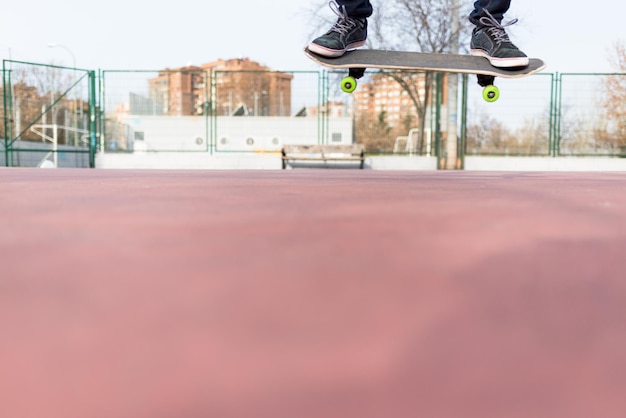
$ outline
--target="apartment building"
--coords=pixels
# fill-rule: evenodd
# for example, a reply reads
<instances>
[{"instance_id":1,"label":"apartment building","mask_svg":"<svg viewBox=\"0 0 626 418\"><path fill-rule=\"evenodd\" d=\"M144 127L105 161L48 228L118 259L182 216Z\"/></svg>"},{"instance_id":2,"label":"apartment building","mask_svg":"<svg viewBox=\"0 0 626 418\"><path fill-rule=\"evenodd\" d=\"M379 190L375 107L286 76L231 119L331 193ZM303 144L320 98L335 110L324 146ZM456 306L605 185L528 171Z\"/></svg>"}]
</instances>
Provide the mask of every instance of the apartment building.
<instances>
[{"instance_id":1,"label":"apartment building","mask_svg":"<svg viewBox=\"0 0 626 418\"><path fill-rule=\"evenodd\" d=\"M203 108L202 106L203 98L207 95L203 94L206 81L206 76L201 67L193 66L187 66L176 69L167 69L159 72L157 77L149 80L149 99L150 103L157 111L153 113L159 114L177 116L202 114ZM133 100L140 100L138 97Z\"/></svg>"},{"instance_id":2,"label":"apartment building","mask_svg":"<svg viewBox=\"0 0 626 418\"><path fill-rule=\"evenodd\" d=\"M149 80L149 99L152 106L158 108L161 115L202 115L211 109L216 116L291 116L291 82L294 76L287 73L272 71L269 68L247 58L220 60L196 66L188 66L175 69L167 69L159 72L158 76Z\"/></svg>"},{"instance_id":3,"label":"apartment building","mask_svg":"<svg viewBox=\"0 0 626 418\"><path fill-rule=\"evenodd\" d=\"M355 106L357 117L372 120L376 120L383 110L385 113L385 119L388 124L393 127L400 126L409 117L415 117L417 113L414 103L405 88L399 83L388 75L382 74L373 74L369 82L364 82L360 83L358 89L353 93L355 100ZM414 72L416 73L403 75L405 79L419 95L423 99L425 91L425 73ZM431 99L433 102L434 88L430 88ZM443 103L447 102L444 95Z\"/></svg>"}]
</instances>

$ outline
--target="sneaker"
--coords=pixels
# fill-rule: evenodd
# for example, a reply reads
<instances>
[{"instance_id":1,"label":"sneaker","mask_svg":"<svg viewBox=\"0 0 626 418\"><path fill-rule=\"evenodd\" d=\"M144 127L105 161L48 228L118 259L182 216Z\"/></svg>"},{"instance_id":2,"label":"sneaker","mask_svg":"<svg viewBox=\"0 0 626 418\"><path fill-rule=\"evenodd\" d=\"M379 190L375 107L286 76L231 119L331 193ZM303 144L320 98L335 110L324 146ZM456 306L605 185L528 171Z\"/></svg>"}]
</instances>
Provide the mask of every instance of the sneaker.
<instances>
[{"instance_id":1,"label":"sneaker","mask_svg":"<svg viewBox=\"0 0 626 418\"><path fill-rule=\"evenodd\" d=\"M338 57L343 55L346 51L362 47L365 43L367 36L367 20L364 18L352 18L347 15L343 6L339 6L336 2L332 1L329 4L331 9L338 16L338 20L328 32L312 41L307 48L313 52L326 57Z\"/></svg>"},{"instance_id":2,"label":"sneaker","mask_svg":"<svg viewBox=\"0 0 626 418\"><path fill-rule=\"evenodd\" d=\"M517 22L517 18L504 25L500 24L490 13L485 10L484 12L487 16L481 17L479 21L479 25L473 30L470 45L471 55L486 57L494 67L510 68L513 67L526 67L529 63L529 58L511 42L504 28Z\"/></svg>"}]
</instances>

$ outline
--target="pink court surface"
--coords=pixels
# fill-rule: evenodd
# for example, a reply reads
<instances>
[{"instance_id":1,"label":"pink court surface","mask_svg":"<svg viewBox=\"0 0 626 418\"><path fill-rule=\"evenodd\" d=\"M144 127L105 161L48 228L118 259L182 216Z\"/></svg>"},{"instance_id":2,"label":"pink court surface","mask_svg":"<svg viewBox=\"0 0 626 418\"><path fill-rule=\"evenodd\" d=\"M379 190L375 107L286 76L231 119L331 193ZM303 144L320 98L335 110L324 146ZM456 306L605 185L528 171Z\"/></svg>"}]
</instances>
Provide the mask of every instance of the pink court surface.
<instances>
[{"instance_id":1,"label":"pink court surface","mask_svg":"<svg viewBox=\"0 0 626 418\"><path fill-rule=\"evenodd\" d=\"M625 417L626 398L626 173L589 173L380 172L355 170L219 171L135 171L0 169L0 416L26 418L134 418L257 417L332 418L407 417L554 418Z\"/></svg>"}]
</instances>

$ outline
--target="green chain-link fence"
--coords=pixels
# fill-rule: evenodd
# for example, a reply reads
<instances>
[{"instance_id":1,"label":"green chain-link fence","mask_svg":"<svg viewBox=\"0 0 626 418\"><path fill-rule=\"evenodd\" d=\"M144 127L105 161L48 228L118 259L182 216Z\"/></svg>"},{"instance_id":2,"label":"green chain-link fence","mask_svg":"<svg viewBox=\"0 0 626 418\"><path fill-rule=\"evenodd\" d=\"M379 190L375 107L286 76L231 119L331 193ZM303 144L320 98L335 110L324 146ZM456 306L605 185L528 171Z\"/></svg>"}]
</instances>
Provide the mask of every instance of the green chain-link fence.
<instances>
[{"instance_id":1,"label":"green chain-link fence","mask_svg":"<svg viewBox=\"0 0 626 418\"><path fill-rule=\"evenodd\" d=\"M495 83L501 91L500 97L496 102L488 103L482 99L482 88L475 83L475 76L469 76L466 92L466 121L463 127L465 134L465 151L467 155L509 155L542 156L550 155L554 142L554 107L555 101L553 89L554 77L547 72L520 79L509 79L497 78Z\"/></svg>"},{"instance_id":2,"label":"green chain-link fence","mask_svg":"<svg viewBox=\"0 0 626 418\"><path fill-rule=\"evenodd\" d=\"M277 152L284 143L299 141L318 143L324 141L323 127L334 120L320 111L320 74L316 72L222 71L210 71L197 68L178 70L148 71L102 71L101 76L101 92L102 112L100 117L102 129L102 147L106 152L159 151L202 152Z\"/></svg>"},{"instance_id":3,"label":"green chain-link fence","mask_svg":"<svg viewBox=\"0 0 626 418\"><path fill-rule=\"evenodd\" d=\"M3 123L0 129L2 139L1 146L0 164L7 166L33 167L37 166L78 167L94 167L96 126L95 121L95 75L92 71L51 65L43 65L17 61L3 60L2 105Z\"/></svg>"},{"instance_id":4,"label":"green chain-link fence","mask_svg":"<svg viewBox=\"0 0 626 418\"><path fill-rule=\"evenodd\" d=\"M209 152L209 120L206 114L206 105L208 101L207 72L199 69L180 71L173 70L151 71L102 71L100 77L101 82L100 97L102 108L100 115L101 137L101 148L106 152L161 151L182 151Z\"/></svg>"},{"instance_id":5,"label":"green chain-link fence","mask_svg":"<svg viewBox=\"0 0 626 418\"><path fill-rule=\"evenodd\" d=\"M556 155L584 156L626 156L626 74L559 74L557 81L558 85L557 96L558 104L557 123L555 124L556 134L559 139L555 151Z\"/></svg>"},{"instance_id":6,"label":"green chain-link fence","mask_svg":"<svg viewBox=\"0 0 626 418\"><path fill-rule=\"evenodd\" d=\"M352 96L339 91L339 80L345 73L323 71L230 71L190 67L174 70L134 71L111 70L96 72L87 70L4 60L1 109L5 120L0 129L0 164L8 166L43 166L94 167L95 152L200 152L209 154L227 152L278 152L284 143L321 144L363 142L369 154L402 154L439 156L446 137L450 109L446 77L420 73L368 72ZM496 103L485 103L475 76L460 76L458 111L458 155L563 156L624 156L626 148L626 74L562 74L543 73L520 79L495 79L502 95Z\"/></svg>"}]
</instances>

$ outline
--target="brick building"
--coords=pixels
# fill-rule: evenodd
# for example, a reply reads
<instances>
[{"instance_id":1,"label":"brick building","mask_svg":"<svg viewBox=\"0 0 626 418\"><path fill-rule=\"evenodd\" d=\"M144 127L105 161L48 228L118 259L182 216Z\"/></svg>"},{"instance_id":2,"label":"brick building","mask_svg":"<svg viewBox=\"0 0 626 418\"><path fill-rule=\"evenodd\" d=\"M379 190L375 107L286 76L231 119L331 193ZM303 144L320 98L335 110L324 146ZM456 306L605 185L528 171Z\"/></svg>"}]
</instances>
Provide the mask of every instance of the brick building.
<instances>
[{"instance_id":1,"label":"brick building","mask_svg":"<svg viewBox=\"0 0 626 418\"><path fill-rule=\"evenodd\" d=\"M210 103L214 114L221 116L237 115L278 116L289 116L291 112L291 82L293 75L281 72L274 71L247 58L239 59L219 60L199 66L189 66L176 69L167 69L160 72L157 77L149 80L149 98L153 105L158 107L163 115L204 115ZM210 79L214 84L211 90Z\"/></svg>"},{"instance_id":2,"label":"brick building","mask_svg":"<svg viewBox=\"0 0 626 418\"><path fill-rule=\"evenodd\" d=\"M415 107L406 90L396 81L390 77L383 74L373 74L369 82L359 84L359 88L353 93L355 100L356 117L372 120L376 120L382 111L386 111L386 121L389 125L394 127L401 126L404 121L409 117L415 117L417 114ZM413 86L416 86L421 98L424 94L425 78L425 73L416 72L411 74L410 81ZM434 87L430 92L432 101L434 101ZM443 103L446 103L446 89L444 89Z\"/></svg>"},{"instance_id":3,"label":"brick building","mask_svg":"<svg viewBox=\"0 0 626 418\"><path fill-rule=\"evenodd\" d=\"M187 115L202 114L202 103L205 96L204 92L205 80L206 76L201 67L193 66L188 66L173 70L167 69L160 72L157 77L149 80L149 98L152 104L158 108L158 113L168 115L178 116Z\"/></svg>"}]
</instances>

